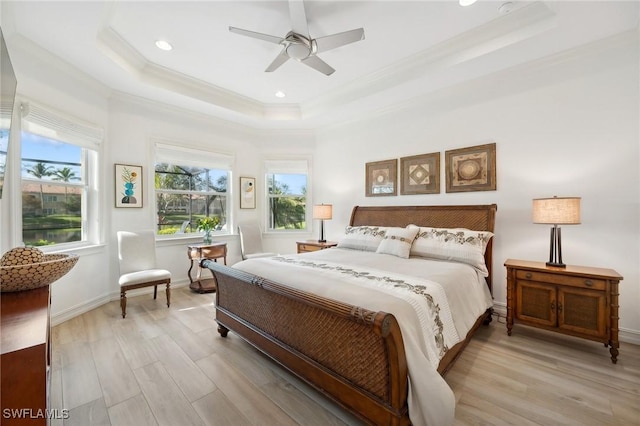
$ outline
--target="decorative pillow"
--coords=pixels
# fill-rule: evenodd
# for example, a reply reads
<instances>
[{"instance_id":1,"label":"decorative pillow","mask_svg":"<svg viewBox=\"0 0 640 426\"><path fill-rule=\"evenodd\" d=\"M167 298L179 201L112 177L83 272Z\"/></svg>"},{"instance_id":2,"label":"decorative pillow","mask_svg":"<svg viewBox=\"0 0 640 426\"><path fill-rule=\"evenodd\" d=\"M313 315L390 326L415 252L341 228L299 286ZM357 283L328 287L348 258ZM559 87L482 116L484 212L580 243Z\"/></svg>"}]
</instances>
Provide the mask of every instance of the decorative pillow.
<instances>
[{"instance_id":1,"label":"decorative pillow","mask_svg":"<svg viewBox=\"0 0 640 426\"><path fill-rule=\"evenodd\" d=\"M345 229L345 234L339 242L337 247L365 251L375 252L386 233L387 227L369 226L347 226Z\"/></svg>"},{"instance_id":2,"label":"decorative pillow","mask_svg":"<svg viewBox=\"0 0 640 426\"><path fill-rule=\"evenodd\" d=\"M419 230L417 227L409 228L402 228L390 227L387 231L376 251L378 253L388 254L403 258L408 258L414 240Z\"/></svg>"},{"instance_id":3,"label":"decorative pillow","mask_svg":"<svg viewBox=\"0 0 640 426\"><path fill-rule=\"evenodd\" d=\"M487 276L488 272L485 262L484 255L487 245L494 234L487 231L475 231L463 228L440 228L420 227L410 251L410 255L461 262L469 264ZM417 228L414 224L407 227Z\"/></svg>"}]
</instances>

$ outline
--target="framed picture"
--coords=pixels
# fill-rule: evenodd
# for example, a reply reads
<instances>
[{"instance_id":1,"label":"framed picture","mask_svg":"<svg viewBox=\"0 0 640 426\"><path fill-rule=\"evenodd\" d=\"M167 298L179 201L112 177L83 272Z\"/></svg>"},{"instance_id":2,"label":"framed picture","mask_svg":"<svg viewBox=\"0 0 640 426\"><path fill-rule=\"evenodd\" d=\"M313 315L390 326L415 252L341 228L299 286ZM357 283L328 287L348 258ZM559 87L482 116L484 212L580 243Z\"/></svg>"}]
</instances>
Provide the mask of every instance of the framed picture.
<instances>
[{"instance_id":1,"label":"framed picture","mask_svg":"<svg viewBox=\"0 0 640 426\"><path fill-rule=\"evenodd\" d=\"M396 183L397 179L397 159L389 160L366 163L366 196L393 196L397 195L397 187Z\"/></svg>"},{"instance_id":2,"label":"framed picture","mask_svg":"<svg viewBox=\"0 0 640 426\"><path fill-rule=\"evenodd\" d=\"M496 190L496 144L492 143L465 148L447 151L445 152L446 172L446 192L490 191L491 190Z\"/></svg>"},{"instance_id":3,"label":"framed picture","mask_svg":"<svg viewBox=\"0 0 640 426\"><path fill-rule=\"evenodd\" d=\"M255 178L247 177L240 177L240 209L254 209L256 206L256 199Z\"/></svg>"},{"instance_id":4,"label":"framed picture","mask_svg":"<svg viewBox=\"0 0 640 426\"><path fill-rule=\"evenodd\" d=\"M143 185L142 166L115 164L115 207L122 208L143 208Z\"/></svg>"},{"instance_id":5,"label":"framed picture","mask_svg":"<svg viewBox=\"0 0 640 426\"><path fill-rule=\"evenodd\" d=\"M428 194L435 194L440 193L440 152L418 155L400 158L400 168L401 172L400 187L400 195Z\"/></svg>"}]
</instances>

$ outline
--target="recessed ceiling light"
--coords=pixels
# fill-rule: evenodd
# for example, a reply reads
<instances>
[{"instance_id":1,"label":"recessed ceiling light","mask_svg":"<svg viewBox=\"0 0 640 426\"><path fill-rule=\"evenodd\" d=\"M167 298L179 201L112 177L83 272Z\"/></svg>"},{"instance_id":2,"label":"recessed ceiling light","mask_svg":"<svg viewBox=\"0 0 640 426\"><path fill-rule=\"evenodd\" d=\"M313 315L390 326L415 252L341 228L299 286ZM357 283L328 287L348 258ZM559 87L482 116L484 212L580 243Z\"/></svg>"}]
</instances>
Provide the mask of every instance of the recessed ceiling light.
<instances>
[{"instance_id":1,"label":"recessed ceiling light","mask_svg":"<svg viewBox=\"0 0 640 426\"><path fill-rule=\"evenodd\" d=\"M155 43L156 47L160 49L165 51L169 51L173 49L172 45L168 42L164 40L157 40Z\"/></svg>"},{"instance_id":2,"label":"recessed ceiling light","mask_svg":"<svg viewBox=\"0 0 640 426\"><path fill-rule=\"evenodd\" d=\"M277 91L275 94L276 97L280 98L284 98L286 95L285 93L281 91Z\"/></svg>"},{"instance_id":3,"label":"recessed ceiling light","mask_svg":"<svg viewBox=\"0 0 640 426\"><path fill-rule=\"evenodd\" d=\"M464 7L469 6L475 3L478 0L459 0L459 5Z\"/></svg>"},{"instance_id":4,"label":"recessed ceiling light","mask_svg":"<svg viewBox=\"0 0 640 426\"><path fill-rule=\"evenodd\" d=\"M504 15L509 13L513 10L514 4L511 2L505 2L498 7L498 12L500 15Z\"/></svg>"}]
</instances>

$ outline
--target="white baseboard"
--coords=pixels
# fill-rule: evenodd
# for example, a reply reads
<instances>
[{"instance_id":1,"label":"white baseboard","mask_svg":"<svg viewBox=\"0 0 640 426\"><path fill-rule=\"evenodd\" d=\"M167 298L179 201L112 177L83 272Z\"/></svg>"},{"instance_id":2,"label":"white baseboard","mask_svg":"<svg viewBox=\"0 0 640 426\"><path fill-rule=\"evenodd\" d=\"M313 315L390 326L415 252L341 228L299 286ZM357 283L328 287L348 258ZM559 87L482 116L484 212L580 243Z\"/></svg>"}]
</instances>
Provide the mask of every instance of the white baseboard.
<instances>
[{"instance_id":1,"label":"white baseboard","mask_svg":"<svg viewBox=\"0 0 640 426\"><path fill-rule=\"evenodd\" d=\"M619 340L622 342L638 345L640 345L640 331L624 328L619 328ZM500 315L506 317L506 303L498 302L494 302L494 311Z\"/></svg>"},{"instance_id":2,"label":"white baseboard","mask_svg":"<svg viewBox=\"0 0 640 426\"><path fill-rule=\"evenodd\" d=\"M51 325L55 326L92 310L112 301L120 300L120 294L118 290L95 298L80 304L75 305L60 312L51 315ZM127 298L152 293L154 288L150 287L133 290L128 292L127 293ZM189 285L189 281L185 280L181 280L180 282L171 282L171 289L184 287Z\"/></svg>"}]
</instances>

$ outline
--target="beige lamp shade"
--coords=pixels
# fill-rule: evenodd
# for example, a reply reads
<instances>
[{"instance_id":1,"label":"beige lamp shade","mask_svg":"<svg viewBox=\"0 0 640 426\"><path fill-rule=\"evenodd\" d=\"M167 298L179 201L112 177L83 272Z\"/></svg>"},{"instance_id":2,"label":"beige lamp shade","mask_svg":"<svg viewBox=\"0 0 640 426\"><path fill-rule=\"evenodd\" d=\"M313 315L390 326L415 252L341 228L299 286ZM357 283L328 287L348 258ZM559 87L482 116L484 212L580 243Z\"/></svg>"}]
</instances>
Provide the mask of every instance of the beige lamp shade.
<instances>
[{"instance_id":1,"label":"beige lamp shade","mask_svg":"<svg viewBox=\"0 0 640 426\"><path fill-rule=\"evenodd\" d=\"M314 205L313 210L313 219L327 220L332 219L332 205L330 204L323 204L319 205Z\"/></svg>"},{"instance_id":2,"label":"beige lamp shade","mask_svg":"<svg viewBox=\"0 0 640 426\"><path fill-rule=\"evenodd\" d=\"M565 224L581 224L580 204L581 197L554 197L552 198L547 198L533 199L533 222L537 224L552 224L556 225Z\"/></svg>"}]
</instances>

